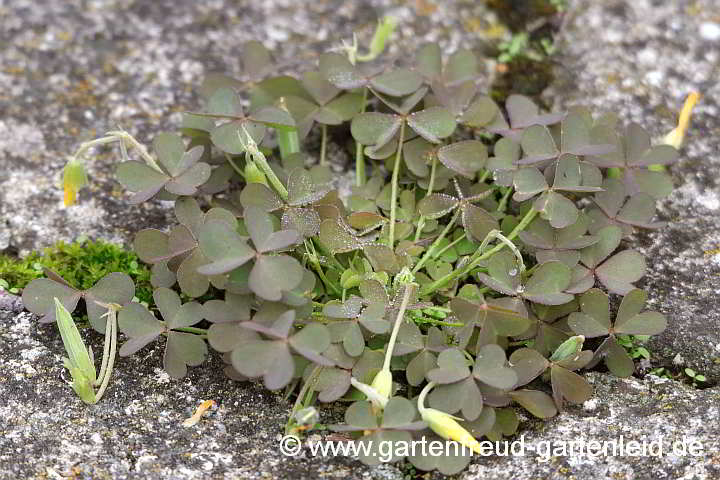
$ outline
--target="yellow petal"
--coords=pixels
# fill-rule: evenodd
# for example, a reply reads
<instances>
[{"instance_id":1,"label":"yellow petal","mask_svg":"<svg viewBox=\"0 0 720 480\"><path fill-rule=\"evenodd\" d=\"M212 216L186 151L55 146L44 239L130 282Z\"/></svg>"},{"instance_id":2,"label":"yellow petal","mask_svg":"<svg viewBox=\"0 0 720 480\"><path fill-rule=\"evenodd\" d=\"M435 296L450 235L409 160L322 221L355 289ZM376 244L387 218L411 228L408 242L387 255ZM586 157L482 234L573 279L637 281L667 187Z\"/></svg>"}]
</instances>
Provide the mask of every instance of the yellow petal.
<instances>
[{"instance_id":1,"label":"yellow petal","mask_svg":"<svg viewBox=\"0 0 720 480\"><path fill-rule=\"evenodd\" d=\"M199 405L196 410L194 414L189 418L184 421L182 425L185 427L189 427L193 426L198 423L205 412L215 405L215 402L212 400L206 400Z\"/></svg>"},{"instance_id":2,"label":"yellow petal","mask_svg":"<svg viewBox=\"0 0 720 480\"><path fill-rule=\"evenodd\" d=\"M68 185L64 185L64 206L67 207L75 204L76 200L77 193L75 189Z\"/></svg>"},{"instance_id":3,"label":"yellow petal","mask_svg":"<svg viewBox=\"0 0 720 480\"><path fill-rule=\"evenodd\" d=\"M664 143L672 146L677 149L681 148L683 143L685 134L690 124L692 111L700 97L699 92L691 92L687 97L678 119L678 126L668 133L664 139Z\"/></svg>"}]
</instances>

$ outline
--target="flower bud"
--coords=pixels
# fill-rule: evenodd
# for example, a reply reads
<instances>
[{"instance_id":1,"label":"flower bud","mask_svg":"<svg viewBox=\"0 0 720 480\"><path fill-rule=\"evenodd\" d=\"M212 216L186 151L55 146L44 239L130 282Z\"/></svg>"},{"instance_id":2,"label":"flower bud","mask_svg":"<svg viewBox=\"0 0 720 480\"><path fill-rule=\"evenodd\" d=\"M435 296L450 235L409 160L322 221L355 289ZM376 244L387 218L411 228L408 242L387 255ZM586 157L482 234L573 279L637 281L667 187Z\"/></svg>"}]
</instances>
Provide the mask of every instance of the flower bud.
<instances>
[{"instance_id":1,"label":"flower bud","mask_svg":"<svg viewBox=\"0 0 720 480\"><path fill-rule=\"evenodd\" d=\"M83 163L75 158L73 156L65 166L63 173L64 204L66 207L73 205L76 201L78 191L88 183L87 177Z\"/></svg>"},{"instance_id":2,"label":"flower bud","mask_svg":"<svg viewBox=\"0 0 720 480\"><path fill-rule=\"evenodd\" d=\"M64 365L69 371L73 379L72 387L81 399L85 402L91 404L96 403L96 397L93 389L93 385L96 380L96 371L90 353L86 347L70 314L57 298L55 298L56 316L56 321L68 357L64 361Z\"/></svg>"},{"instance_id":3,"label":"flower bud","mask_svg":"<svg viewBox=\"0 0 720 480\"><path fill-rule=\"evenodd\" d=\"M388 400L392 392L392 375L390 371L383 369L378 372L375 377L371 385L375 390L379 394Z\"/></svg>"},{"instance_id":4,"label":"flower bud","mask_svg":"<svg viewBox=\"0 0 720 480\"><path fill-rule=\"evenodd\" d=\"M254 162L248 159L244 171L246 183L260 183L265 185L269 187L267 180L265 175Z\"/></svg>"},{"instance_id":5,"label":"flower bud","mask_svg":"<svg viewBox=\"0 0 720 480\"><path fill-rule=\"evenodd\" d=\"M430 428L434 432L443 439L455 441L477 453L481 453L479 442L449 414L432 408L424 408L421 412L421 418Z\"/></svg>"},{"instance_id":6,"label":"flower bud","mask_svg":"<svg viewBox=\"0 0 720 480\"><path fill-rule=\"evenodd\" d=\"M365 395L375 408L383 410L388 401L392 387L392 376L388 370L381 370L376 376L371 385L368 385L357 380L353 377L351 377L351 385L360 391Z\"/></svg>"},{"instance_id":7,"label":"flower bud","mask_svg":"<svg viewBox=\"0 0 720 480\"><path fill-rule=\"evenodd\" d=\"M430 429L443 439L455 441L477 453L481 453L479 442L463 427L459 424L455 417L449 414L433 408L425 408L424 403L425 397L434 386L434 382L430 382L424 388L418 397L418 410L423 421L428 424Z\"/></svg>"}]
</instances>

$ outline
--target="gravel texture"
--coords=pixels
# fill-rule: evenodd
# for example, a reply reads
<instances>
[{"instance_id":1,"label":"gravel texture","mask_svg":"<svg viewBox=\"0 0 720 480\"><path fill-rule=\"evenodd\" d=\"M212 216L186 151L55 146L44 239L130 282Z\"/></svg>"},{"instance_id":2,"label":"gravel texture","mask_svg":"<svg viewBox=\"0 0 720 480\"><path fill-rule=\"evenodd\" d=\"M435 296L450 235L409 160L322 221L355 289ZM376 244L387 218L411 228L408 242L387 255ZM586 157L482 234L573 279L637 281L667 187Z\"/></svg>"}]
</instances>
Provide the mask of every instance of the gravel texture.
<instances>
[{"instance_id":1,"label":"gravel texture","mask_svg":"<svg viewBox=\"0 0 720 480\"><path fill-rule=\"evenodd\" d=\"M117 155L105 149L90 163L91 189L82 191L78 208L63 209L58 175L67 155L82 141L119 125L147 144L157 132L177 127L180 113L199 105L194 91L205 73L219 70L239 75L236 54L241 43L255 38L276 49L289 70L358 30L366 39L378 14L392 13L402 22L392 52L401 56L420 40L438 41L450 51L460 46L476 47L495 18L479 1L365 1L353 2L270 0L265 2L110 0L77 2L0 0L0 233L0 250L22 253L80 235L127 243L140 228L167 224L169 206L158 203L128 208L111 172ZM83 405L64 382L61 339L53 326L41 325L11 297L0 294L0 476L6 478L330 478L402 478L396 466L368 468L354 460L341 458L283 457L276 449L291 405L254 383L236 383L223 378L218 357L175 382L161 371L162 344L118 361L107 396L94 408ZM718 77L720 22L714 0L688 2L572 1L556 59L556 84L546 92L545 100L560 107L581 103L619 113L622 118L640 122L658 137L670 130L685 95L693 88L703 92L680 164L672 170L678 189L661 206L661 216L672 224L661 231L640 234L630 242L649 256L650 273L642 284L649 290L652 306L669 316L670 328L649 346L664 366L679 361L707 375L715 383L720 377L720 316L713 310L720 286L720 255L704 253L720 246L718 179L719 168ZM592 400L548 422L523 419L521 428L526 444L536 449L545 441L629 439L664 442L666 456L557 456L544 463L538 456L477 458L462 478L514 479L519 478L712 479L720 477L718 387L700 390L656 377L622 380L599 373L588 374L597 392ZM181 424L204 399L214 399L218 405L195 427L183 428ZM684 438L703 447L700 456L672 454L671 444ZM332 157L340 168L350 159L340 147ZM325 410L323 421L337 421L340 409ZM101 339L92 333L88 339L96 352L102 351Z\"/></svg>"}]
</instances>

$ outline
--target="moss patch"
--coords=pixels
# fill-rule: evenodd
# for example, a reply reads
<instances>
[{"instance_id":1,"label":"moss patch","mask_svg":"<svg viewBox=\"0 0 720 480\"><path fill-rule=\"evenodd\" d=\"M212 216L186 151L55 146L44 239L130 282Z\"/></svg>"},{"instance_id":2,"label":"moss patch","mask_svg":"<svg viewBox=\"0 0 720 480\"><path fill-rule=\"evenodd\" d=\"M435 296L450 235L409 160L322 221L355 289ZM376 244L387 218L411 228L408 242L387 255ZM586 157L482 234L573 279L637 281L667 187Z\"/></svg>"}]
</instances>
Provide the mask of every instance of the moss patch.
<instances>
[{"instance_id":1,"label":"moss patch","mask_svg":"<svg viewBox=\"0 0 720 480\"><path fill-rule=\"evenodd\" d=\"M83 290L91 287L101 278L111 272L126 272L136 284L136 297L143 302L152 302L152 287L150 283L150 271L133 252L126 250L118 245L102 241L94 241L82 239L72 243L58 242L50 247L45 248L42 252L36 251L21 259L7 255L0 255L0 287L17 294L33 279L44 277L43 268L53 269L75 287Z\"/></svg>"}]
</instances>

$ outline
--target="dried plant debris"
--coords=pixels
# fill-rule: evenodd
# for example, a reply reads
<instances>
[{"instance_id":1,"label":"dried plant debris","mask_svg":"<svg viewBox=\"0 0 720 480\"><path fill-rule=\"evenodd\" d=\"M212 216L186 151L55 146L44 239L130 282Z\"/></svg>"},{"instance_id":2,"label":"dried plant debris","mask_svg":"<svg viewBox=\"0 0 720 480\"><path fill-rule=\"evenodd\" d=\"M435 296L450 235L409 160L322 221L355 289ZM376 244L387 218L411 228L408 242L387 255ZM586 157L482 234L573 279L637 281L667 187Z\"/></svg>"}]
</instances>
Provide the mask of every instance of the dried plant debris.
<instances>
[{"instance_id":1,"label":"dried plant debris","mask_svg":"<svg viewBox=\"0 0 720 480\"><path fill-rule=\"evenodd\" d=\"M133 302L134 284L124 272L111 273L87 290L79 290L53 272L28 284L22 296L27 308L49 323L55 320L56 300L71 313L84 298L90 322L114 344L118 328L126 337L118 353L130 356L163 336L165 369L176 379L205 360L208 345L223 354L225 374L236 380L261 379L269 390L300 391L286 430L296 433L312 429L317 420L314 402L349 401L344 424L330 427L363 442L456 439L473 449L480 436L495 440L513 434L519 425L514 406L540 418L553 417L569 403L582 403L593 395L582 369L605 368L619 376L631 376L635 365L617 335L655 335L667 326L662 314L643 311L646 294L634 286L647 271L644 257L630 245L634 230L663 226L654 219L656 202L673 188L666 170L679 156L672 145L651 145L649 134L635 123L623 128L613 115L595 117L585 109L546 113L525 96L511 95L502 107L477 88L481 59L464 49L444 59L437 45L421 46L414 63L390 66L374 62L390 29L362 56L349 44L345 53L327 53L298 76L276 75L270 53L257 41L247 44L241 55L243 79L212 74L200 89L206 105L185 115L180 133L163 133L154 137L152 155L126 132L111 132L97 143L119 143L122 160L116 173L132 204L158 199L174 201L177 224L139 231L133 244L139 258L152 266L153 301ZM357 169L352 195L342 202L324 165L312 165L301 142L313 128L322 130L323 140L318 158L325 159L327 125L348 130ZM418 468L452 474L466 467L469 454L406 458ZM623 298L613 322L606 292ZM368 465L380 462L380 452L371 449L359 458ZM88 142L72 160L74 170L82 167Z\"/></svg>"}]
</instances>

